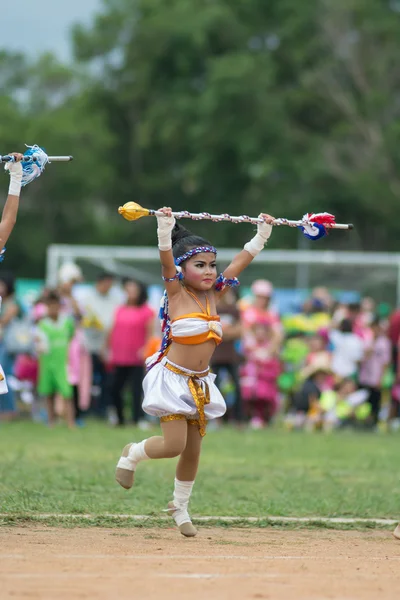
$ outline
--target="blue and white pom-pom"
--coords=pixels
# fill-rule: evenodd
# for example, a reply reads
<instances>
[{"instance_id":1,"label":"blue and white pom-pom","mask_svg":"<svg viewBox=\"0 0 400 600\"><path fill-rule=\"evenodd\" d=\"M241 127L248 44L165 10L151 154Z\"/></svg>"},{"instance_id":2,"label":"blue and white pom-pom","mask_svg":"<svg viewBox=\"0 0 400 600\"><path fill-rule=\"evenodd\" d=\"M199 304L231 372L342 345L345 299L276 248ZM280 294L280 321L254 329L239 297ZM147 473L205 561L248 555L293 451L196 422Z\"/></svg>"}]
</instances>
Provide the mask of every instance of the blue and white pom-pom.
<instances>
[{"instance_id":1,"label":"blue and white pom-pom","mask_svg":"<svg viewBox=\"0 0 400 600\"><path fill-rule=\"evenodd\" d=\"M21 162L23 171L21 186L25 186L41 175L46 165L49 161L48 156L44 151L44 150L37 145L27 146L27 149L23 156L28 159ZM28 157L35 157L35 161L34 161Z\"/></svg>"},{"instance_id":2,"label":"blue and white pom-pom","mask_svg":"<svg viewBox=\"0 0 400 600\"><path fill-rule=\"evenodd\" d=\"M327 228L335 224L335 218L332 214L328 213L306 213L302 219L302 224L298 226L299 228L308 239L315 241L327 235Z\"/></svg>"},{"instance_id":3,"label":"blue and white pom-pom","mask_svg":"<svg viewBox=\"0 0 400 600\"><path fill-rule=\"evenodd\" d=\"M222 291L225 287L235 287L240 285L240 284L239 280L235 277L231 279L225 278L223 274L221 273L216 280L215 285L215 290L218 292Z\"/></svg>"}]
</instances>

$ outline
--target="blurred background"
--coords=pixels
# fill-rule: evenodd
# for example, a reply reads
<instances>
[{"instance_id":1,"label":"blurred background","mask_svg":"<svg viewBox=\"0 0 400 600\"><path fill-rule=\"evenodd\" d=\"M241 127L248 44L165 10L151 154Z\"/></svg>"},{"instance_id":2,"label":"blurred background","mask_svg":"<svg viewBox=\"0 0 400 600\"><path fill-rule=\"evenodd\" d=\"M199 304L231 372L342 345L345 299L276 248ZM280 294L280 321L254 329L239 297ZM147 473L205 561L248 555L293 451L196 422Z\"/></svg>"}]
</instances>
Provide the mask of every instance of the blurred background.
<instances>
[{"instance_id":1,"label":"blurred background","mask_svg":"<svg viewBox=\"0 0 400 600\"><path fill-rule=\"evenodd\" d=\"M26 0L22 1L0 15L0 152L23 151L25 144L39 143L49 154L73 154L74 163L49 165L42 177L23 191L18 223L9 242L2 274L24 316L32 314L33 307L43 301L43 286L59 287L61 266L73 263L80 271L70 282L84 314L84 296L105 270L113 275L114 298L126 302L122 279L127 276L148 287L149 304L155 314L161 293L154 218L130 224L118 215L118 206L132 200L154 209L167 204L178 210L257 215L261 210L282 218L298 219L306 212L332 211L339 222L354 222L355 231L335 231L317 243L307 241L299 231L283 227L275 230L264 253L244 275L239 300L239 317L257 299L251 288L256 279L272 283L264 309L274 308L274 315L266 323L280 322L280 353L289 339L300 336L308 348L309 336L349 319L360 338L374 340L373 323L378 316L381 335L390 336L391 358L381 362L382 374L390 368L389 393L397 375L398 330L389 330L400 295L400 222L396 217L400 193L399 160L400 71L398 67L400 12L399 0L310 0L301 4L295 0L169 0L71 0L66 4L43 0L38 11ZM192 228L222 249L239 248L252 236L252 226L198 222ZM326 331L322 349L334 352L334 343ZM245 362L244 333L236 341ZM293 391L294 381L281 383L281 392ZM353 376L369 354L360 354ZM221 267L227 263L228 255L222 254ZM282 358L279 372L287 371Z\"/></svg>"}]
</instances>

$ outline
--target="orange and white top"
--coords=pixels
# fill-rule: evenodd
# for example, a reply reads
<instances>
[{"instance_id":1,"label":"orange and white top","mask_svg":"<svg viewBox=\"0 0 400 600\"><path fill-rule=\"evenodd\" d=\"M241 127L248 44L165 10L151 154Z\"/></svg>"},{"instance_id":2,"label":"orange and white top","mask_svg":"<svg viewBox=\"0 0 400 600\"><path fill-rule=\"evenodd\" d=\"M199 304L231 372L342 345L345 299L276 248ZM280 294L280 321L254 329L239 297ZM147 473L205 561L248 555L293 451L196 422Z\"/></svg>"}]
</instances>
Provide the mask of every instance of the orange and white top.
<instances>
[{"instance_id":1,"label":"orange and white top","mask_svg":"<svg viewBox=\"0 0 400 600\"><path fill-rule=\"evenodd\" d=\"M177 318L171 321L171 331L170 335L173 342L185 345L194 345L203 343L210 340L214 340L217 345L221 343L223 334L219 315L210 315L210 307L207 295L205 308L195 295L185 288L185 291L190 295L200 308L201 312L188 313Z\"/></svg>"}]
</instances>

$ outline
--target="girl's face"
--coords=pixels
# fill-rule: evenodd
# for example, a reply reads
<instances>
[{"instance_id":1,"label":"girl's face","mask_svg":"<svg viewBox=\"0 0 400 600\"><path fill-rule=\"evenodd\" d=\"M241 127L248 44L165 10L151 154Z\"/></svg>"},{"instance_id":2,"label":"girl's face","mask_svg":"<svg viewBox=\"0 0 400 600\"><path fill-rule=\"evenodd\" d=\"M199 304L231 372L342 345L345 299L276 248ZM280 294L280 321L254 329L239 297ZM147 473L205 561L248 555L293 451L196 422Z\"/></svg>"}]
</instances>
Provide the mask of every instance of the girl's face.
<instances>
[{"instance_id":1,"label":"girl's face","mask_svg":"<svg viewBox=\"0 0 400 600\"><path fill-rule=\"evenodd\" d=\"M131 303L135 304L139 301L140 291L139 287L136 282L130 281L125 284L124 288L127 296L127 300Z\"/></svg>"},{"instance_id":2,"label":"girl's face","mask_svg":"<svg viewBox=\"0 0 400 600\"><path fill-rule=\"evenodd\" d=\"M61 294L65 294L67 295L71 294L74 283L73 279L72 281L64 282L61 284L60 285L60 290Z\"/></svg>"},{"instance_id":3,"label":"girl's face","mask_svg":"<svg viewBox=\"0 0 400 600\"><path fill-rule=\"evenodd\" d=\"M364 312L374 312L375 308L375 303L373 299L368 297L366 297L362 300L361 305L361 310Z\"/></svg>"},{"instance_id":4,"label":"girl's face","mask_svg":"<svg viewBox=\"0 0 400 600\"><path fill-rule=\"evenodd\" d=\"M268 307L270 303L271 298L267 296L263 296L255 295L253 304L257 309L262 310L266 310Z\"/></svg>"},{"instance_id":5,"label":"girl's face","mask_svg":"<svg viewBox=\"0 0 400 600\"><path fill-rule=\"evenodd\" d=\"M187 260L182 266L182 270L185 283L195 289L201 291L208 291L214 287L217 276L216 261L216 257L214 253L206 253L200 253Z\"/></svg>"}]
</instances>

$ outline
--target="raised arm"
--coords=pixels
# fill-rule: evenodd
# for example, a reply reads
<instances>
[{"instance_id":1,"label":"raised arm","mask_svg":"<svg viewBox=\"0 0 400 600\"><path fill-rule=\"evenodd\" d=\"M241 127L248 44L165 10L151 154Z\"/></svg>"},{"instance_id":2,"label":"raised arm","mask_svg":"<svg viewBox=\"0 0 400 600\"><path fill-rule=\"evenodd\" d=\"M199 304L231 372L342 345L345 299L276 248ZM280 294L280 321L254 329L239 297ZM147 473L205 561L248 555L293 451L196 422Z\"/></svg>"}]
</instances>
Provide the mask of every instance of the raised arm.
<instances>
[{"instance_id":1,"label":"raised arm","mask_svg":"<svg viewBox=\"0 0 400 600\"><path fill-rule=\"evenodd\" d=\"M260 214L259 217L264 219L264 223L257 224L257 234L247 243L245 245L243 250L235 256L230 264L223 273L223 276L227 279L232 279L239 276L241 272L245 269L262 250L270 236L272 231L272 223L275 218L267 214Z\"/></svg>"},{"instance_id":2,"label":"raised arm","mask_svg":"<svg viewBox=\"0 0 400 600\"><path fill-rule=\"evenodd\" d=\"M23 155L19 153L11 153L15 158L17 162L5 164L5 169L9 171L10 177L10 181L8 195L6 202L4 206L0 223L0 250L3 249L15 225L19 206L19 198L21 189L22 173L22 166L19 162L23 159Z\"/></svg>"},{"instance_id":3,"label":"raised arm","mask_svg":"<svg viewBox=\"0 0 400 600\"><path fill-rule=\"evenodd\" d=\"M181 288L177 274L177 269L174 260L172 249L172 231L175 225L175 218L171 215L172 211L170 207L165 207L159 210L167 216L163 217L157 217L157 222L158 226L157 231L158 241L158 245L162 270L162 277L163 277L168 296L171 296L180 292Z\"/></svg>"}]
</instances>

